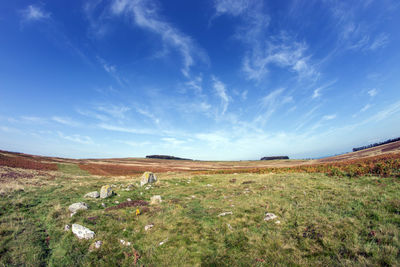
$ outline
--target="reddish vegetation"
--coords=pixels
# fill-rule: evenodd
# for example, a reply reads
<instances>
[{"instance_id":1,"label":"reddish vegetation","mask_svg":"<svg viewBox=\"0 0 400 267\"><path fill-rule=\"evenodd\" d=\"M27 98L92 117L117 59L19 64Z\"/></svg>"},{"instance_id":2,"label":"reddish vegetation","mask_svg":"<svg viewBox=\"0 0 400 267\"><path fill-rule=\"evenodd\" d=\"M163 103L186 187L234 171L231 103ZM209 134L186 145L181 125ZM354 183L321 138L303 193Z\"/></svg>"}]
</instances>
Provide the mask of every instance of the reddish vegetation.
<instances>
[{"instance_id":1,"label":"reddish vegetation","mask_svg":"<svg viewBox=\"0 0 400 267\"><path fill-rule=\"evenodd\" d=\"M0 154L0 166L4 166L18 168L30 169L39 170L58 170L58 168L57 164L53 163L43 163L37 160L35 160L32 156L32 159L28 159L24 157L16 156L8 156Z\"/></svg>"},{"instance_id":2,"label":"reddish vegetation","mask_svg":"<svg viewBox=\"0 0 400 267\"><path fill-rule=\"evenodd\" d=\"M217 174L222 173L236 173L240 172L261 173L326 173L330 175L341 176L345 175L350 176L360 176L369 174L373 175L384 176L400 175L400 153L395 154L387 154L359 159L319 164L314 164L290 167L274 168L261 168L242 170L234 170L232 169L226 170L208 171L207 173Z\"/></svg>"}]
</instances>

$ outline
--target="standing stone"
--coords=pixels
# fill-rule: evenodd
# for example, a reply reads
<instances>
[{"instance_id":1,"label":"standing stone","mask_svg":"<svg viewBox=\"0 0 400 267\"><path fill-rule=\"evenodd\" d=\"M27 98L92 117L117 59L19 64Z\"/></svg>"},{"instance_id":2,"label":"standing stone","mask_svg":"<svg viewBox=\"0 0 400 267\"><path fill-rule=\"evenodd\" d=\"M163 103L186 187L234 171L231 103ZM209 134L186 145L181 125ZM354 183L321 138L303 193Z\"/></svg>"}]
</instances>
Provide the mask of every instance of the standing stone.
<instances>
[{"instance_id":1,"label":"standing stone","mask_svg":"<svg viewBox=\"0 0 400 267\"><path fill-rule=\"evenodd\" d=\"M154 173L150 172L144 172L141 178L140 186L141 185L142 186L148 183L153 183L157 181L156 175Z\"/></svg>"},{"instance_id":2,"label":"standing stone","mask_svg":"<svg viewBox=\"0 0 400 267\"><path fill-rule=\"evenodd\" d=\"M69 211L71 212L71 216L72 216L77 212L80 210L86 210L88 209L88 205L86 203L82 202L78 202L78 203L71 204L69 207Z\"/></svg>"},{"instance_id":3,"label":"standing stone","mask_svg":"<svg viewBox=\"0 0 400 267\"><path fill-rule=\"evenodd\" d=\"M159 204L162 202L161 196L159 195L154 195L156 196L152 196L150 200L150 205L154 205Z\"/></svg>"},{"instance_id":4,"label":"standing stone","mask_svg":"<svg viewBox=\"0 0 400 267\"><path fill-rule=\"evenodd\" d=\"M100 194L100 198L106 198L112 196L113 192L111 186L109 185L105 185L101 187Z\"/></svg>"},{"instance_id":5,"label":"standing stone","mask_svg":"<svg viewBox=\"0 0 400 267\"><path fill-rule=\"evenodd\" d=\"M72 232L80 239L90 239L94 238L95 234L94 232L87 228L81 225L77 224L73 224L72 227Z\"/></svg>"},{"instance_id":6,"label":"standing stone","mask_svg":"<svg viewBox=\"0 0 400 267\"><path fill-rule=\"evenodd\" d=\"M84 195L85 198L99 198L100 196L99 192L97 191L93 191L95 192L90 192Z\"/></svg>"}]
</instances>

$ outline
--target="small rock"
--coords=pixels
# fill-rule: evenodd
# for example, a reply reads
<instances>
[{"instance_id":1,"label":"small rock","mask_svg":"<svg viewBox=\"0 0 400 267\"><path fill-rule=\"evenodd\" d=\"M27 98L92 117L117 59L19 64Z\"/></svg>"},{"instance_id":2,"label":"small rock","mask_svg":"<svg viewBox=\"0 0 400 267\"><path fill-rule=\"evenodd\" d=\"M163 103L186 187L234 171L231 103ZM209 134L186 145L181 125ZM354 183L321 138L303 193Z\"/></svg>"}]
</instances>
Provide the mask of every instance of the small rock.
<instances>
[{"instance_id":1,"label":"small rock","mask_svg":"<svg viewBox=\"0 0 400 267\"><path fill-rule=\"evenodd\" d=\"M232 215L234 213L230 211L228 212L224 212L219 214L218 217L229 215Z\"/></svg>"},{"instance_id":2,"label":"small rock","mask_svg":"<svg viewBox=\"0 0 400 267\"><path fill-rule=\"evenodd\" d=\"M160 195L154 195L156 196L152 196L150 200L150 205L160 204L162 201L162 200Z\"/></svg>"},{"instance_id":3,"label":"small rock","mask_svg":"<svg viewBox=\"0 0 400 267\"><path fill-rule=\"evenodd\" d=\"M143 195L143 192L140 192L140 195Z\"/></svg>"},{"instance_id":4,"label":"small rock","mask_svg":"<svg viewBox=\"0 0 400 267\"><path fill-rule=\"evenodd\" d=\"M131 198L127 198L127 202L128 200L129 202L133 200L129 199Z\"/></svg>"},{"instance_id":5,"label":"small rock","mask_svg":"<svg viewBox=\"0 0 400 267\"><path fill-rule=\"evenodd\" d=\"M106 198L112 196L113 192L111 186L109 185L105 185L101 187L100 194L100 198Z\"/></svg>"},{"instance_id":6,"label":"small rock","mask_svg":"<svg viewBox=\"0 0 400 267\"><path fill-rule=\"evenodd\" d=\"M149 183L153 183L157 181L157 178L155 174L151 172L144 172L141 178L140 185L141 186L143 186Z\"/></svg>"},{"instance_id":7,"label":"small rock","mask_svg":"<svg viewBox=\"0 0 400 267\"><path fill-rule=\"evenodd\" d=\"M93 251L99 249L101 246L103 242L99 240L90 245L89 250L89 251Z\"/></svg>"},{"instance_id":8,"label":"small rock","mask_svg":"<svg viewBox=\"0 0 400 267\"><path fill-rule=\"evenodd\" d=\"M275 223L276 224L280 224L281 223L278 219Z\"/></svg>"},{"instance_id":9,"label":"small rock","mask_svg":"<svg viewBox=\"0 0 400 267\"><path fill-rule=\"evenodd\" d=\"M115 201L115 204L119 204L119 201Z\"/></svg>"},{"instance_id":10,"label":"small rock","mask_svg":"<svg viewBox=\"0 0 400 267\"><path fill-rule=\"evenodd\" d=\"M129 246L131 245L131 242L126 241L121 239L120 242L122 245Z\"/></svg>"},{"instance_id":11,"label":"small rock","mask_svg":"<svg viewBox=\"0 0 400 267\"><path fill-rule=\"evenodd\" d=\"M71 217L77 212L80 210L86 210L88 209L88 205L86 203L82 202L78 202L78 203L71 204L69 207L69 211L71 212Z\"/></svg>"},{"instance_id":12,"label":"small rock","mask_svg":"<svg viewBox=\"0 0 400 267\"><path fill-rule=\"evenodd\" d=\"M159 247L160 246L164 244L169 240L167 239L165 239L165 240L159 243Z\"/></svg>"},{"instance_id":13,"label":"small rock","mask_svg":"<svg viewBox=\"0 0 400 267\"><path fill-rule=\"evenodd\" d=\"M154 225L152 224L148 225L146 225L144 229L146 230L144 231L147 231L154 227Z\"/></svg>"},{"instance_id":14,"label":"small rock","mask_svg":"<svg viewBox=\"0 0 400 267\"><path fill-rule=\"evenodd\" d=\"M146 189L144 190L148 190L152 187L148 186L144 188Z\"/></svg>"},{"instance_id":15,"label":"small rock","mask_svg":"<svg viewBox=\"0 0 400 267\"><path fill-rule=\"evenodd\" d=\"M70 230L70 226L69 225L65 225L64 230L65 231L69 231Z\"/></svg>"},{"instance_id":16,"label":"small rock","mask_svg":"<svg viewBox=\"0 0 400 267\"><path fill-rule=\"evenodd\" d=\"M233 230L232 226L228 223L227 224L228 229L232 231Z\"/></svg>"},{"instance_id":17,"label":"small rock","mask_svg":"<svg viewBox=\"0 0 400 267\"><path fill-rule=\"evenodd\" d=\"M73 224L72 227L72 232L80 239L90 239L94 238L95 234L94 232L87 228L81 225L77 224Z\"/></svg>"},{"instance_id":18,"label":"small rock","mask_svg":"<svg viewBox=\"0 0 400 267\"><path fill-rule=\"evenodd\" d=\"M275 214L271 213L266 213L265 216L264 221L267 221L276 219L277 217Z\"/></svg>"},{"instance_id":19,"label":"small rock","mask_svg":"<svg viewBox=\"0 0 400 267\"><path fill-rule=\"evenodd\" d=\"M205 185L208 187L212 187L212 185L210 184Z\"/></svg>"},{"instance_id":20,"label":"small rock","mask_svg":"<svg viewBox=\"0 0 400 267\"><path fill-rule=\"evenodd\" d=\"M105 203L101 203L102 207L105 208L106 206L106 204Z\"/></svg>"},{"instance_id":21,"label":"small rock","mask_svg":"<svg viewBox=\"0 0 400 267\"><path fill-rule=\"evenodd\" d=\"M97 191L92 191L94 192L90 192L84 195L85 198L98 198L100 197L100 193Z\"/></svg>"}]
</instances>

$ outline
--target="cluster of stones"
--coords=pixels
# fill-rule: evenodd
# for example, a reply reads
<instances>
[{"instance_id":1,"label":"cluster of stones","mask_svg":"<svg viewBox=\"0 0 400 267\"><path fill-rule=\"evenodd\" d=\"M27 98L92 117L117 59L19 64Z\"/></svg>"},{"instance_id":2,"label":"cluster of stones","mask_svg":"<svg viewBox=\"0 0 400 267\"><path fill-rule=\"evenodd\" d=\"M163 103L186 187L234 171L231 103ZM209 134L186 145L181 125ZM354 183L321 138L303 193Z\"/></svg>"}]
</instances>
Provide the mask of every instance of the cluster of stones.
<instances>
[{"instance_id":1,"label":"cluster of stones","mask_svg":"<svg viewBox=\"0 0 400 267\"><path fill-rule=\"evenodd\" d=\"M96 236L94 232L88 228L78 224L72 224L72 233L76 235L80 239L92 239ZM84 198L99 198L104 199L112 196L114 193L112 189L113 185L105 185L101 187L100 192L96 191L90 192L84 195ZM145 172L142 176L140 182L141 187L147 184L146 189L148 189L152 186L150 184L154 183L158 180L155 174L151 172ZM89 206L84 202L77 202L79 203L74 203L69 206L70 216L74 216L77 212L89 209ZM150 198L150 205L154 205L161 204L162 200L160 195L156 195ZM98 240L90 246L90 251L101 248L102 241ZM126 246L130 246L131 244L129 241L120 240L120 243ZM154 225L150 224L145 226L146 231L150 230ZM71 230L70 225L65 225L64 230L67 231ZM133 185L130 185L126 191L130 191ZM130 197L126 201L131 201ZM104 202L101 206L105 207Z\"/></svg>"}]
</instances>

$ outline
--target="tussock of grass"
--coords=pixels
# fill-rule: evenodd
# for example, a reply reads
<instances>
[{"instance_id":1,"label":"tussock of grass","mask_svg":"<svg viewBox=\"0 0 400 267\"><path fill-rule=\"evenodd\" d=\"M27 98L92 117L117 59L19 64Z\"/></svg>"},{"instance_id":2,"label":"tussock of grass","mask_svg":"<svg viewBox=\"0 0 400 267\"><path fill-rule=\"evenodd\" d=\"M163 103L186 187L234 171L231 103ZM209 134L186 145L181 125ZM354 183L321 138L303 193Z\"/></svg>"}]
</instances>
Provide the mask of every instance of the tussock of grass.
<instances>
[{"instance_id":1,"label":"tussock of grass","mask_svg":"<svg viewBox=\"0 0 400 267\"><path fill-rule=\"evenodd\" d=\"M100 266L133 266L135 250L141 255L137 265L156 266L224 266L228 265L257 266L281 265L285 266L390 265L399 265L400 207L399 200L400 184L398 178L380 178L371 176L354 178L330 176L322 174L220 174L196 175L172 173L159 174L159 181L148 190L137 185L138 178L126 177L105 178L89 176L82 177L73 175L74 171L67 170L56 177L54 183L34 188L29 192L11 192L0 200L0 265ZM124 202L127 198L149 201L152 195L162 195L162 205L149 206L147 211L136 217L136 206L106 211L101 205L102 201L107 207L118 206L114 201ZM96 232L95 240L79 240L70 232L64 232L64 224L79 223ZM113 190L118 194L108 199L83 199L84 193L100 189L103 184L114 184ZM88 211L79 212L71 218L67 209L70 204L84 200L90 207ZM101 249L90 252L88 248L96 240L103 240ZM266 211L277 215L278 219L267 222L263 220ZM119 239L132 242L130 247L120 244ZM221 213L230 211L234 214L218 217ZM145 231L144 226L154 224L152 229ZM125 190L129 184L134 184L129 192Z\"/></svg>"}]
</instances>

